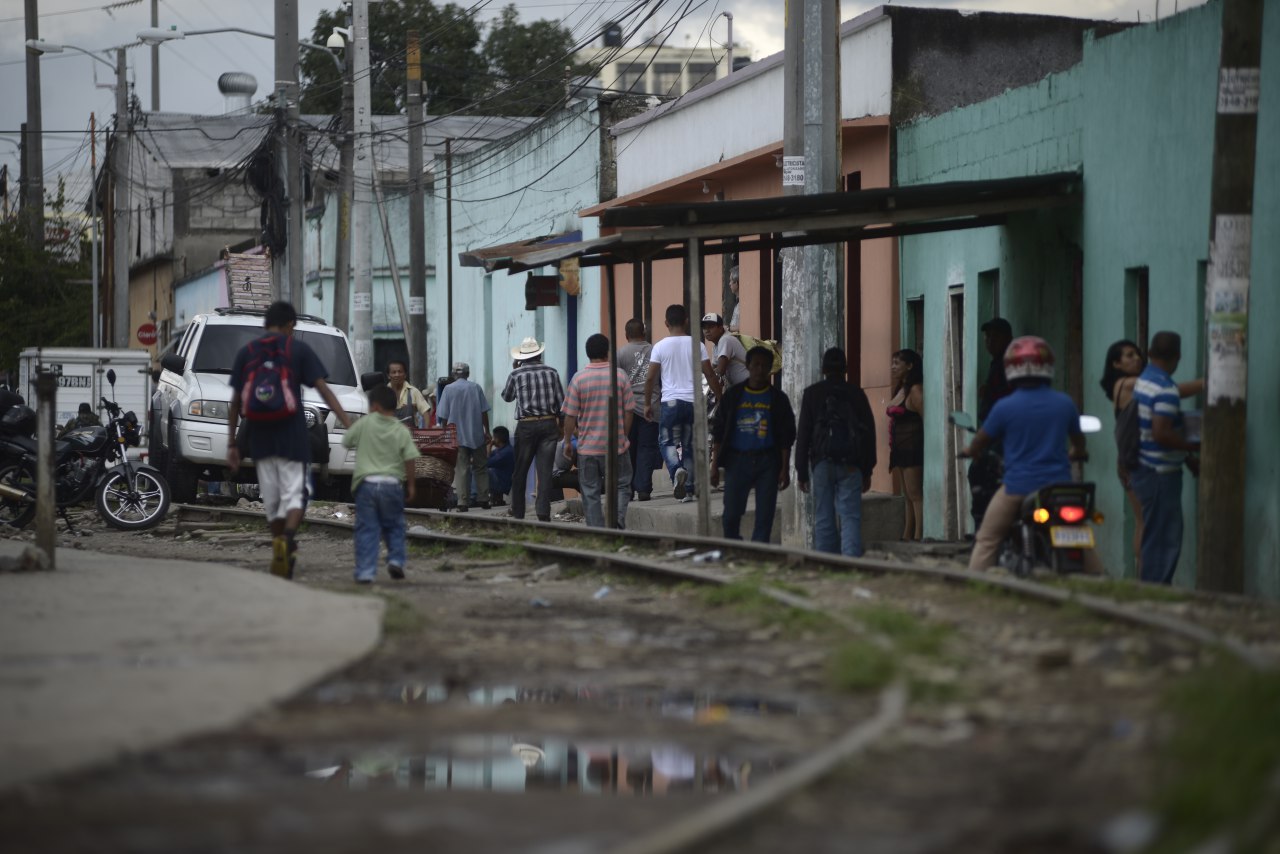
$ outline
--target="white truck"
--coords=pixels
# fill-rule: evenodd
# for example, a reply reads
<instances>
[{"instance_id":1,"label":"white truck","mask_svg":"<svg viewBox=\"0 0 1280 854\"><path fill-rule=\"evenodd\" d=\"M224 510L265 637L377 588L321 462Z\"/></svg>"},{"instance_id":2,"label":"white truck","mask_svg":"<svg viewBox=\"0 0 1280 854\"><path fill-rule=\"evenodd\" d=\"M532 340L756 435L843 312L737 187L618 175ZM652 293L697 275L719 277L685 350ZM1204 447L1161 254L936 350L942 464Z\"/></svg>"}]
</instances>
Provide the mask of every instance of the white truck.
<instances>
[{"instance_id":1,"label":"white truck","mask_svg":"<svg viewBox=\"0 0 1280 854\"><path fill-rule=\"evenodd\" d=\"M230 375L236 354L244 344L264 335L262 309L222 308L208 314L197 314L161 358L161 373L150 406L150 461L166 475L175 502L189 502L195 499L198 480L228 480L225 465L228 439L227 418L231 398ZM310 346L330 373L326 381L352 419L367 412L367 399L360 387L355 364L344 332L320 318L300 314L293 335ZM315 461L317 488L330 497L347 498L355 465L355 453L340 444L344 429L318 393L304 386L302 403L309 427L322 422L328 434L328 455ZM240 480L253 480L252 460L240 469Z\"/></svg>"},{"instance_id":2,"label":"white truck","mask_svg":"<svg viewBox=\"0 0 1280 854\"><path fill-rule=\"evenodd\" d=\"M59 376L54 416L59 427L76 417L81 403L88 403L105 424L106 419L98 406L101 397L112 398L112 390L106 379L106 372L113 368L117 376L115 399L123 411L135 411L142 426L144 444L146 439L146 418L152 394L151 353L142 349L46 348L37 347L24 349L20 354L18 391L33 409L36 405L36 377L41 370L53 371Z\"/></svg>"}]
</instances>

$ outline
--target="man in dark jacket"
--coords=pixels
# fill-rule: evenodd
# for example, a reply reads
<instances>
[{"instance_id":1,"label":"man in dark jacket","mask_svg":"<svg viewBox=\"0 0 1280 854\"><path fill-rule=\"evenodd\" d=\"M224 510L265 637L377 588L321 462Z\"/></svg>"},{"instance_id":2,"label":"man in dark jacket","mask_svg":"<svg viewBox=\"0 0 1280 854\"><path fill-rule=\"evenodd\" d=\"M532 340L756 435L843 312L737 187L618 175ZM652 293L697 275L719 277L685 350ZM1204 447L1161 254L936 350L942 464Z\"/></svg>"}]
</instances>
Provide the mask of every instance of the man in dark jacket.
<instances>
[{"instance_id":1,"label":"man in dark jacket","mask_svg":"<svg viewBox=\"0 0 1280 854\"><path fill-rule=\"evenodd\" d=\"M859 558L864 553L861 532L861 496L869 489L871 475L876 463L875 423L867 398L862 388L846 381L847 363L845 352L839 348L830 348L823 356L821 367L824 379L804 389L800 411L795 460L799 490L806 493L813 491L815 506L815 547L821 551Z\"/></svg>"},{"instance_id":2,"label":"man in dark jacket","mask_svg":"<svg viewBox=\"0 0 1280 854\"><path fill-rule=\"evenodd\" d=\"M728 539L741 539L740 526L751 488L756 492L756 509L752 541L770 542L778 492L790 486L790 455L796 436L795 416L788 398L779 388L772 388L769 383L774 354L765 347L753 347L747 354L748 380L725 391L712 423L712 459L710 476L712 486L718 485L720 466L726 470L723 515L724 536Z\"/></svg>"}]
</instances>

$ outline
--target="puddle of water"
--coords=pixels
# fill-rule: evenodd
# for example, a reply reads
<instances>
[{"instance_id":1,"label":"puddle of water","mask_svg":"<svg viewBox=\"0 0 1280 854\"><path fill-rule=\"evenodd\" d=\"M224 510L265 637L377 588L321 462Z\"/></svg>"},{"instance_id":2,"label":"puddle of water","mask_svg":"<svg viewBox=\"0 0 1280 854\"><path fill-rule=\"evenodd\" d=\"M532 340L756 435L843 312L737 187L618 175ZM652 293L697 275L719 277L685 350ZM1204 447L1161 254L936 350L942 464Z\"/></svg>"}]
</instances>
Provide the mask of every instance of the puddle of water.
<instances>
[{"instance_id":1,"label":"puddle of water","mask_svg":"<svg viewBox=\"0 0 1280 854\"><path fill-rule=\"evenodd\" d=\"M763 754L698 752L681 745L627 741L571 741L560 738L535 739L525 735L486 735L458 737L431 744L421 753L385 747L346 751L314 750L293 758L292 766L301 760L306 778L313 785L338 787L351 790L396 789L429 791L462 790L513 793L552 791L590 795L660 796L690 793L730 793L744 791L785 767L785 759Z\"/></svg>"},{"instance_id":2,"label":"puddle of water","mask_svg":"<svg viewBox=\"0 0 1280 854\"><path fill-rule=\"evenodd\" d=\"M402 682L370 683L342 681L328 682L302 696L302 700L325 704L342 704L360 701L377 701L410 704L458 703L484 707L514 704L569 705L591 705L607 710L640 712L704 723L714 723L742 716L795 715L800 713L800 705L793 700L783 701L745 695L718 695L708 692L658 692L622 691L588 685L563 687L532 687L516 685L460 686L443 682L410 679Z\"/></svg>"}]
</instances>

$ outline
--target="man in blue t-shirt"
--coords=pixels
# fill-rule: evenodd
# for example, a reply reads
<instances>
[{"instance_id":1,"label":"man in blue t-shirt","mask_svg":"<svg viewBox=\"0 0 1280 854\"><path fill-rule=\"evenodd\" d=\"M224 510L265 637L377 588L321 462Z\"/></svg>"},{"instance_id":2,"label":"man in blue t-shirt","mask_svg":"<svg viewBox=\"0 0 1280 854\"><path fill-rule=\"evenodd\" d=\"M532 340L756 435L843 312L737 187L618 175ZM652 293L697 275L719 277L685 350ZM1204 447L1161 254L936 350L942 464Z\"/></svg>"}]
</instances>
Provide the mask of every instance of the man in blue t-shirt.
<instances>
[{"instance_id":1,"label":"man in blue t-shirt","mask_svg":"<svg viewBox=\"0 0 1280 854\"><path fill-rule=\"evenodd\" d=\"M796 436L795 416L787 396L780 389L769 386L774 354L765 347L753 347L747 354L748 380L725 391L712 422L712 457L710 479L712 486L718 485L720 466L726 470L723 515L723 531L726 539L741 539L740 526L751 489L756 492L756 509L752 541L770 542L778 492L790 486L790 455Z\"/></svg>"},{"instance_id":2,"label":"man in blue t-shirt","mask_svg":"<svg viewBox=\"0 0 1280 854\"><path fill-rule=\"evenodd\" d=\"M1183 534L1182 495L1182 466L1185 462L1194 474L1198 474L1198 459L1186 456L1199 450L1199 441L1187 441L1180 406L1180 390L1172 375L1180 363L1181 339L1176 332L1160 331L1152 337L1148 353L1149 363L1134 385L1133 393L1138 405L1139 435L1139 466L1129 473L1133 489L1142 506L1141 578L1145 581L1164 584L1172 583L1180 553Z\"/></svg>"},{"instance_id":3,"label":"man in blue t-shirt","mask_svg":"<svg viewBox=\"0 0 1280 854\"><path fill-rule=\"evenodd\" d=\"M994 565L1000 545L1019 515L1025 497L1048 485L1072 481L1071 460L1086 458L1085 440L1079 426L1079 413L1073 401L1066 395L1049 387L1054 373L1054 356L1047 342L1035 336L1025 336L1011 341L1004 358L1006 374L1014 389L1011 394L998 400L970 445L959 453L961 457L978 457L992 441L1004 441L1004 483L991 499L976 537L969 564L969 570L985 570ZM1085 550L1086 571L1101 572L1092 550Z\"/></svg>"}]
</instances>

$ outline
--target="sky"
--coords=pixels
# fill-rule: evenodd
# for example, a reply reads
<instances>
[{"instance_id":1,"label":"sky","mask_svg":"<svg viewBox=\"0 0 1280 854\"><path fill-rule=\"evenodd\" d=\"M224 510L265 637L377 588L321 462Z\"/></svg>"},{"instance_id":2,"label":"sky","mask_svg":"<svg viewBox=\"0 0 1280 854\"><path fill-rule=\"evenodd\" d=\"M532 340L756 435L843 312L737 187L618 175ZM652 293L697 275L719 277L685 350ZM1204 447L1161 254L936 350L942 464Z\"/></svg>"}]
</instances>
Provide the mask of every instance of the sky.
<instances>
[{"instance_id":1,"label":"sky","mask_svg":"<svg viewBox=\"0 0 1280 854\"><path fill-rule=\"evenodd\" d=\"M48 189L63 175L69 200L78 207L88 194L90 113L95 113L99 129L109 122L115 107L113 90L114 73L105 65L72 51L41 57L45 179ZM258 98L263 97L274 78L271 40L230 33L196 37L163 45L160 52L161 110L221 115L225 104L215 82L223 71L246 71L258 78ZM672 44L723 47L727 37L725 12L732 13L735 53L758 59L782 50L785 0L685 0L684 6L665 0L653 20L676 21ZM151 0L39 0L39 38L99 52L135 42L138 30L149 27ZM26 118L23 0L0 1L0 162L10 165L12 199L16 198L19 128ZM896 5L1064 15L1105 20L1144 21L1174 13L1175 0L896 0ZM187 30L237 27L269 33L274 29L272 4L263 0L158 0L159 25ZM637 0L582 0L575 2L516 0L522 22L545 19L560 21L584 42ZM137 47L128 50L129 78L145 110L151 109L151 64L149 48ZM300 34L308 37L319 11L336 7L339 0L298 0ZM479 20L486 22L495 17L508 0L460 0L459 5L477 7ZM846 1L841 4L842 21L858 15L879 3ZM1199 4L1205 0L1176 0L1180 9ZM640 36L653 35L657 25L642 26ZM104 137L97 136L99 158Z\"/></svg>"}]
</instances>

